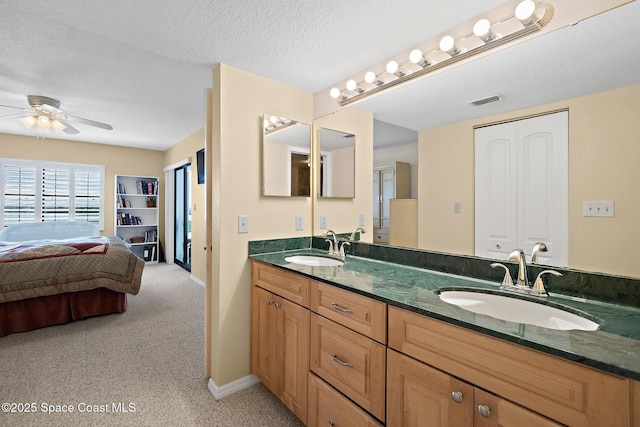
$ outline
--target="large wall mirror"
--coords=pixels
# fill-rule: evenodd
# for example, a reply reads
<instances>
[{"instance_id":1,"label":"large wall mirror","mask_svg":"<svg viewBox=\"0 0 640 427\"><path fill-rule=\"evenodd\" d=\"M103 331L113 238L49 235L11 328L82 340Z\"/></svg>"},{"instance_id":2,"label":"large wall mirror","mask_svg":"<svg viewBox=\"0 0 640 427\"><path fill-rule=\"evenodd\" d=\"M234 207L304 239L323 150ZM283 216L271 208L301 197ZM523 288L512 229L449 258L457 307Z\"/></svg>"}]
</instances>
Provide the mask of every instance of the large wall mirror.
<instances>
[{"instance_id":1,"label":"large wall mirror","mask_svg":"<svg viewBox=\"0 0 640 427\"><path fill-rule=\"evenodd\" d=\"M355 135L335 130L324 128L320 128L318 132L319 174L319 197L346 198L355 198Z\"/></svg>"},{"instance_id":2,"label":"large wall mirror","mask_svg":"<svg viewBox=\"0 0 640 427\"><path fill-rule=\"evenodd\" d=\"M405 86L362 100L356 107L373 112L375 119L421 133L419 161L420 179L418 183L420 248L465 255L473 255L474 192L474 125L488 124L493 119L522 112L538 114L545 111L531 111L542 106L548 110L569 108L569 268L640 278L640 272L633 257L639 235L631 213L640 208L636 184L640 178L640 173L631 163L630 157L638 158L637 137L640 127L630 112L640 109L640 61L628 52L606 48L607 44L615 45L617 41L635 39L636 17L640 11L640 3L632 2L582 21L577 25L562 28ZM606 200L615 202L615 216L611 218L588 218L583 215L583 202L592 200ZM476 107L468 102L497 93L503 94L500 101ZM593 63L594 51L607 55ZM424 229L429 229L428 244L424 244ZM531 58L539 58L536 67L531 67ZM454 245L453 241L464 241L464 245ZM593 175L592 170L599 170L600 176ZM371 174L368 169L357 174ZM377 137L374 130L374 151Z\"/></svg>"},{"instance_id":3,"label":"large wall mirror","mask_svg":"<svg viewBox=\"0 0 640 427\"><path fill-rule=\"evenodd\" d=\"M263 196L311 197L311 125L298 122L293 120L272 115L265 114L263 118Z\"/></svg>"}]
</instances>

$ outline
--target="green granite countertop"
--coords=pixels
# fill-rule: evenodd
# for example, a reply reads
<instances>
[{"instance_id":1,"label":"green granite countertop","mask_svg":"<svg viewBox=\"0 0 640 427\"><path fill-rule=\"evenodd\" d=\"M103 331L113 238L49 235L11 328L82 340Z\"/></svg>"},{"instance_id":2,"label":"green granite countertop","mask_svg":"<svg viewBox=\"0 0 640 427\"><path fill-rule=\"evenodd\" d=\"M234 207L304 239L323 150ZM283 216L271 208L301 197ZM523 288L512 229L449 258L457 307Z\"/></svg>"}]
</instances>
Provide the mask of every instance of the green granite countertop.
<instances>
[{"instance_id":1,"label":"green granite countertop","mask_svg":"<svg viewBox=\"0 0 640 427\"><path fill-rule=\"evenodd\" d=\"M555 294L551 294L546 300L551 304L557 304L568 307L570 311L578 310L587 313L599 323L600 327L597 331L563 330L554 330L536 326L505 321L488 316L474 313L441 301L435 291L442 288L470 288L497 291L499 284L486 281L347 255L345 265L334 267L312 267L286 262L285 258L292 255L326 255L326 251L315 249L298 250L264 253L249 256L250 258L307 276L313 279L327 283L406 309L551 354L624 377L640 380L640 309L636 308Z\"/></svg>"}]
</instances>

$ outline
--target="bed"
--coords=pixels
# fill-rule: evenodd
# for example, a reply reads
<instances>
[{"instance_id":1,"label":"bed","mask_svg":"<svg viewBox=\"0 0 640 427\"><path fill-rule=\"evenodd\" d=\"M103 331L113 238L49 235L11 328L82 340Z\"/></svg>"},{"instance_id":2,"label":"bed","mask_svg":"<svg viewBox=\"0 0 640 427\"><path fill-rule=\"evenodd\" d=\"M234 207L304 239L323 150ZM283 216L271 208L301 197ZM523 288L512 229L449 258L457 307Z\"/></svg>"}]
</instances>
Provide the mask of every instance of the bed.
<instances>
[{"instance_id":1,"label":"bed","mask_svg":"<svg viewBox=\"0 0 640 427\"><path fill-rule=\"evenodd\" d=\"M116 236L100 236L96 227L88 223L77 222L40 222L13 225L0 231L0 337L17 332L21 332L111 313L124 313L127 308L127 294L136 295L140 288L144 262L130 251L128 244Z\"/></svg>"}]
</instances>

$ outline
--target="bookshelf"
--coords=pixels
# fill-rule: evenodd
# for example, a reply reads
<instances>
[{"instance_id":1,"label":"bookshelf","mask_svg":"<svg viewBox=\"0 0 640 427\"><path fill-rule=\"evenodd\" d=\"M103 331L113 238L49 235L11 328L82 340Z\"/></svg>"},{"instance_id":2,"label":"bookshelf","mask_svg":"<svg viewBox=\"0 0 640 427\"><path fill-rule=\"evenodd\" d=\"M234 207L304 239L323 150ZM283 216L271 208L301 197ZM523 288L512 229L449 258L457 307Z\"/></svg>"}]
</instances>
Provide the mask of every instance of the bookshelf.
<instances>
[{"instance_id":1,"label":"bookshelf","mask_svg":"<svg viewBox=\"0 0 640 427\"><path fill-rule=\"evenodd\" d=\"M115 203L114 228L117 235L131 245L132 252L145 261L151 263L157 263L159 252L158 239L159 207L159 182L158 177L122 175L115 175Z\"/></svg>"}]
</instances>

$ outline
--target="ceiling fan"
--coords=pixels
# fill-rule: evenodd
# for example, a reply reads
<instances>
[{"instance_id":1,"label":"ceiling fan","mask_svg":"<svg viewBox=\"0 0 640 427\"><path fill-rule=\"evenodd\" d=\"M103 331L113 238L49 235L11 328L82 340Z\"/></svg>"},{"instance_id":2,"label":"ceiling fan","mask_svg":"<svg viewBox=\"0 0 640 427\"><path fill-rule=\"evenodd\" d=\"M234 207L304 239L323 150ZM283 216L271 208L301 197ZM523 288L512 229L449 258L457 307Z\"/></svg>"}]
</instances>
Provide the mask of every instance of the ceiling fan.
<instances>
[{"instance_id":1,"label":"ceiling fan","mask_svg":"<svg viewBox=\"0 0 640 427\"><path fill-rule=\"evenodd\" d=\"M63 131L68 134L78 134L79 130L72 126L68 121L72 121L108 130L113 130L112 125L67 114L60 109L60 101L49 97L36 95L28 95L27 98L30 108L26 108L0 104L0 107L4 107L23 110L22 113L0 116L0 119L17 118L25 128L29 129L36 124L37 133L48 133L51 127L57 132Z\"/></svg>"}]
</instances>

